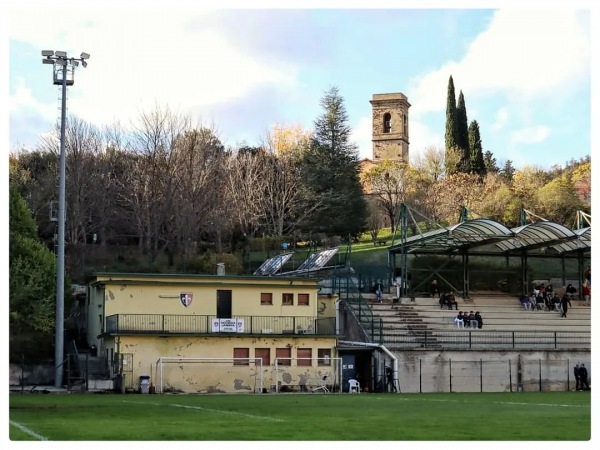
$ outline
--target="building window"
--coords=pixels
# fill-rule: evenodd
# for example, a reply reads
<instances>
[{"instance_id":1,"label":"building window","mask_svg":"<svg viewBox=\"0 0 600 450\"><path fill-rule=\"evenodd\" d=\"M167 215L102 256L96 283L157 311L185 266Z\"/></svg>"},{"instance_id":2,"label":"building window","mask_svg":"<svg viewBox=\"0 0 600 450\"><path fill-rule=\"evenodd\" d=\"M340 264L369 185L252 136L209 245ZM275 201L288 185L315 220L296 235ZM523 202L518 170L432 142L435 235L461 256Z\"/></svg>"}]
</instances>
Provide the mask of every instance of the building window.
<instances>
[{"instance_id":1,"label":"building window","mask_svg":"<svg viewBox=\"0 0 600 450\"><path fill-rule=\"evenodd\" d=\"M297 356L298 360L297 362L297 366L312 366L312 349L308 349L304 348L305 349L297 349Z\"/></svg>"},{"instance_id":2,"label":"building window","mask_svg":"<svg viewBox=\"0 0 600 450\"><path fill-rule=\"evenodd\" d=\"M318 366L330 366L331 364L331 349L318 349Z\"/></svg>"},{"instance_id":3,"label":"building window","mask_svg":"<svg viewBox=\"0 0 600 450\"><path fill-rule=\"evenodd\" d=\"M383 128L383 132L386 133L390 133L391 131L391 117L390 113L385 113L383 117L384 124Z\"/></svg>"},{"instance_id":4,"label":"building window","mask_svg":"<svg viewBox=\"0 0 600 450\"><path fill-rule=\"evenodd\" d=\"M271 293L261 293L261 305L272 305L273 303L272 298L273 294Z\"/></svg>"},{"instance_id":5,"label":"building window","mask_svg":"<svg viewBox=\"0 0 600 450\"><path fill-rule=\"evenodd\" d=\"M286 347L282 348L277 348L276 351L277 364L280 366L290 366L291 364L291 347Z\"/></svg>"},{"instance_id":6,"label":"building window","mask_svg":"<svg viewBox=\"0 0 600 450\"><path fill-rule=\"evenodd\" d=\"M293 293L283 293L282 296L282 305L293 305L293 297L294 297Z\"/></svg>"},{"instance_id":7,"label":"building window","mask_svg":"<svg viewBox=\"0 0 600 450\"><path fill-rule=\"evenodd\" d=\"M299 295L298 293L298 305L309 305L309 294L304 293L300 293Z\"/></svg>"},{"instance_id":8,"label":"building window","mask_svg":"<svg viewBox=\"0 0 600 450\"><path fill-rule=\"evenodd\" d=\"M262 367L264 368L270 366L270 349L268 348L256 348L255 351L255 358L261 358L262 360Z\"/></svg>"},{"instance_id":9,"label":"building window","mask_svg":"<svg viewBox=\"0 0 600 450\"><path fill-rule=\"evenodd\" d=\"M249 348L234 348L233 351L233 357L236 358L249 358ZM234 365L249 365L249 360L243 361L245 360L234 360Z\"/></svg>"},{"instance_id":10,"label":"building window","mask_svg":"<svg viewBox=\"0 0 600 450\"><path fill-rule=\"evenodd\" d=\"M408 126L407 117L405 113L403 116L403 131L405 136L409 135L408 134Z\"/></svg>"}]
</instances>

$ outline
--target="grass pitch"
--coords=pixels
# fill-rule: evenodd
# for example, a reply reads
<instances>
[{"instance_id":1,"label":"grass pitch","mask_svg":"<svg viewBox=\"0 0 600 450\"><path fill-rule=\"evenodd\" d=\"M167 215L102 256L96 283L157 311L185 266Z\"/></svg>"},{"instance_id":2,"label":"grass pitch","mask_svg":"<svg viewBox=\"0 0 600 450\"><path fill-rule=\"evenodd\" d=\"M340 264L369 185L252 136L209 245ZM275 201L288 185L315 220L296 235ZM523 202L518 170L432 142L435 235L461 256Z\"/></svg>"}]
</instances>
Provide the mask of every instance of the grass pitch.
<instances>
[{"instance_id":1,"label":"grass pitch","mask_svg":"<svg viewBox=\"0 0 600 450\"><path fill-rule=\"evenodd\" d=\"M542 393L362 394L205 395L77 394L11 394L10 399L10 439L16 441L27 440L74 441L107 440L128 441L161 440L258 441L298 441L319 440L332 441L391 440L424 441L501 440L574 441L589 440L591 436L591 405L589 392L549 392Z\"/></svg>"}]
</instances>

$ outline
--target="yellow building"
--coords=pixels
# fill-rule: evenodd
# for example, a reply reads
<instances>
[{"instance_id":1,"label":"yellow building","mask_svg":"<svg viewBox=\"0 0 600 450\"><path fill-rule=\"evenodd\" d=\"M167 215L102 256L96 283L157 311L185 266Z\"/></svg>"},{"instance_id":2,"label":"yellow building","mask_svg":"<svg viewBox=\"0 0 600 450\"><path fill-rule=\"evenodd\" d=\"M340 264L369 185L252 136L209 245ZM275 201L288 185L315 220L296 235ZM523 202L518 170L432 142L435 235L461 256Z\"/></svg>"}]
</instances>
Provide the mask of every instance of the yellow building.
<instances>
[{"instance_id":1,"label":"yellow building","mask_svg":"<svg viewBox=\"0 0 600 450\"><path fill-rule=\"evenodd\" d=\"M328 387L339 389L340 365L336 350L338 337L336 330L336 296L319 296L317 280L310 278L207 275L98 273L89 281L87 300L87 341L108 360L112 376L129 389L138 389L142 380L149 376L150 384L157 392L254 392L312 390L321 386L325 376Z\"/></svg>"}]
</instances>

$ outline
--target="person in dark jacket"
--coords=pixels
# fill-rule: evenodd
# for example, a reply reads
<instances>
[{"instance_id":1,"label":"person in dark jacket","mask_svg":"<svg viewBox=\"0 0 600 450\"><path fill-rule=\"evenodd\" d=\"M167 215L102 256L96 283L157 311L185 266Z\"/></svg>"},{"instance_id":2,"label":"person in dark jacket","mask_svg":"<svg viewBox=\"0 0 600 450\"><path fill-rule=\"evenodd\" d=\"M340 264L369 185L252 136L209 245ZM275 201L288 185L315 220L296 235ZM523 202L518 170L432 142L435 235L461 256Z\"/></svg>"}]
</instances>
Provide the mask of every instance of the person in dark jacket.
<instances>
[{"instance_id":1,"label":"person in dark jacket","mask_svg":"<svg viewBox=\"0 0 600 450\"><path fill-rule=\"evenodd\" d=\"M578 362L574 367L573 370L576 383L576 390L579 391L581 390L581 386L580 367Z\"/></svg>"},{"instance_id":2,"label":"person in dark jacket","mask_svg":"<svg viewBox=\"0 0 600 450\"><path fill-rule=\"evenodd\" d=\"M478 328L481 329L483 324L482 317L479 311L477 311L474 316L478 323Z\"/></svg>"},{"instance_id":3,"label":"person in dark jacket","mask_svg":"<svg viewBox=\"0 0 600 450\"><path fill-rule=\"evenodd\" d=\"M561 317L567 317L567 311L571 304L569 296L565 293L562 298L561 301L562 313Z\"/></svg>"},{"instance_id":4,"label":"person in dark jacket","mask_svg":"<svg viewBox=\"0 0 600 450\"><path fill-rule=\"evenodd\" d=\"M590 389L588 379L588 374L587 369L583 363L582 363L579 368L579 372L581 388L580 390L588 390Z\"/></svg>"}]
</instances>

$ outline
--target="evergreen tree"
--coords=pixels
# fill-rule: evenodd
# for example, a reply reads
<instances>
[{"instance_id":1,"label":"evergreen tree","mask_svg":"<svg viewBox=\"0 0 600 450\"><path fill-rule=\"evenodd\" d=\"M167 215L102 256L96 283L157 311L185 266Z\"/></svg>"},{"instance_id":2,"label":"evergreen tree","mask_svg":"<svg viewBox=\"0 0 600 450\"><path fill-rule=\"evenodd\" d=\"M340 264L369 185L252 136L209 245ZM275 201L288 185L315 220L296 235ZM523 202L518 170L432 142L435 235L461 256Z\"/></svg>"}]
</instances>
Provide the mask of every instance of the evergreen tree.
<instances>
[{"instance_id":1,"label":"evergreen tree","mask_svg":"<svg viewBox=\"0 0 600 450\"><path fill-rule=\"evenodd\" d=\"M486 173L497 173L499 172L499 168L498 168L496 159L493 157L493 153L489 150L485 152L483 156Z\"/></svg>"},{"instance_id":2,"label":"evergreen tree","mask_svg":"<svg viewBox=\"0 0 600 450\"><path fill-rule=\"evenodd\" d=\"M471 155L469 141L468 121L464 96L461 89L456 109L456 127L457 125L456 144L461 152L461 157L459 171L465 173L469 173L471 169Z\"/></svg>"},{"instance_id":3,"label":"evergreen tree","mask_svg":"<svg viewBox=\"0 0 600 450\"><path fill-rule=\"evenodd\" d=\"M9 191L9 316L10 354L12 360L19 358L23 355L29 359L45 358L51 356L55 322L55 284L56 262L53 254L38 240L35 222L27 205L15 186L10 186Z\"/></svg>"},{"instance_id":4,"label":"evergreen tree","mask_svg":"<svg viewBox=\"0 0 600 450\"><path fill-rule=\"evenodd\" d=\"M512 160L507 160L504 165L500 172L500 174L503 178L509 182L512 182L514 174L516 170L512 164Z\"/></svg>"},{"instance_id":5,"label":"evergreen tree","mask_svg":"<svg viewBox=\"0 0 600 450\"><path fill-rule=\"evenodd\" d=\"M457 136L457 132L458 128L456 114L457 116L456 107L456 101L454 85L452 76L450 76L448 86L447 98L446 121L445 143L446 151L446 160L450 159L448 153L458 147ZM447 168L452 174L457 170L454 168Z\"/></svg>"},{"instance_id":6,"label":"evergreen tree","mask_svg":"<svg viewBox=\"0 0 600 450\"><path fill-rule=\"evenodd\" d=\"M304 188L304 196L303 209L313 209L301 227L307 232L344 236L357 235L366 229L367 207L359 177L359 160L356 145L349 141L351 131L343 99L337 87L333 87L323 95L320 103L324 111L315 121L315 133L309 148L302 157L301 170Z\"/></svg>"},{"instance_id":7,"label":"evergreen tree","mask_svg":"<svg viewBox=\"0 0 600 450\"><path fill-rule=\"evenodd\" d=\"M483 154L478 122L474 120L469 124L468 135L469 147L471 156L470 167L470 172L483 176L486 174L486 167Z\"/></svg>"}]
</instances>

